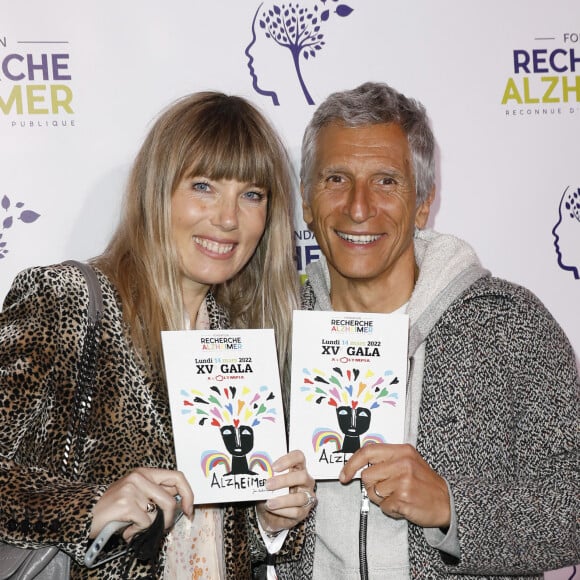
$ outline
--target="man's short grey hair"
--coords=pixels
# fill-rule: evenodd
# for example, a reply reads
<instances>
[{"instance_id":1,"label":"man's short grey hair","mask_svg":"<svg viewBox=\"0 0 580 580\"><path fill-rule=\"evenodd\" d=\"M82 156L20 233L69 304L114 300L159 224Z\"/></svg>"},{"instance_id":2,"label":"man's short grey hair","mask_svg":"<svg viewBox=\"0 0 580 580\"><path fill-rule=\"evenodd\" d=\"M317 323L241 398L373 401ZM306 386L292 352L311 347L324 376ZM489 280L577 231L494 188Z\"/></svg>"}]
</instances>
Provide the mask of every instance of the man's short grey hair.
<instances>
[{"instance_id":1,"label":"man's short grey hair","mask_svg":"<svg viewBox=\"0 0 580 580\"><path fill-rule=\"evenodd\" d=\"M396 123L402 128L407 137L411 153L416 186L417 206L425 201L435 185L435 161L434 157L435 143L425 108L421 103L400 93L385 83L367 82L354 89L331 94L319 105L305 131L302 143L300 177L307 196L311 185L318 135L323 128L331 124L342 124L348 127L355 127L386 123Z\"/></svg>"}]
</instances>

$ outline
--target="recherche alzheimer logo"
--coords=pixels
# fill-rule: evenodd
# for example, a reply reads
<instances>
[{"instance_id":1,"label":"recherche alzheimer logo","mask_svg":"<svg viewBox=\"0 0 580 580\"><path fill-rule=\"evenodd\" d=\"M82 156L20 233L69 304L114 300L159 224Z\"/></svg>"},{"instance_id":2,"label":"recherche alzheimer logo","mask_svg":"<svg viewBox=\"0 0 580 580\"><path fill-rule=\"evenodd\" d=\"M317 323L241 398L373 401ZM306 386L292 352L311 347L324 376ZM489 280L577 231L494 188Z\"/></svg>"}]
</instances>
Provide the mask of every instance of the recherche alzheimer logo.
<instances>
[{"instance_id":1,"label":"recherche alzheimer logo","mask_svg":"<svg viewBox=\"0 0 580 580\"><path fill-rule=\"evenodd\" d=\"M64 128L74 127L73 90L71 84L70 56L67 41L56 39L52 40L29 38L15 38L0 34L0 119L8 120L9 126L15 129Z\"/></svg>"},{"instance_id":2,"label":"recherche alzheimer logo","mask_svg":"<svg viewBox=\"0 0 580 580\"><path fill-rule=\"evenodd\" d=\"M311 106L315 103L303 73L303 68L313 62L319 52L323 50L326 44L325 35L325 28L338 18L348 17L353 11L350 6L337 0L303 0L299 2L280 3L276 2L264 2L259 5L252 20L252 39L244 51L248 59L248 67L252 80L252 86L259 95L270 98L274 106L281 105L280 92L280 80L288 82L293 73L307 104ZM274 62L274 49L287 49L279 52ZM282 77L276 75L274 69L284 72Z\"/></svg>"},{"instance_id":3,"label":"recherche alzheimer logo","mask_svg":"<svg viewBox=\"0 0 580 580\"><path fill-rule=\"evenodd\" d=\"M541 35L530 41L530 45L515 48L509 56L510 75L505 82L501 101L506 117L537 117L571 115L580 115L580 59L580 32L563 32L556 34Z\"/></svg>"}]
</instances>

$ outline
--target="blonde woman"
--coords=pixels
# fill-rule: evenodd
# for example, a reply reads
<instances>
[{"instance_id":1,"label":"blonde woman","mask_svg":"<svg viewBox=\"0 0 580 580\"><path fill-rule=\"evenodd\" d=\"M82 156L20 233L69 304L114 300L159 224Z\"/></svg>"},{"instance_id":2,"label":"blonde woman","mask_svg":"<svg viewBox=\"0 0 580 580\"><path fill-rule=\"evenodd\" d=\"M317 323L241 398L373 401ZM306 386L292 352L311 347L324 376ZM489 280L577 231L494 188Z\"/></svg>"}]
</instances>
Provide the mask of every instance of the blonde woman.
<instances>
[{"instance_id":1,"label":"blonde woman","mask_svg":"<svg viewBox=\"0 0 580 580\"><path fill-rule=\"evenodd\" d=\"M240 97L205 91L180 99L160 115L139 151L128 184L122 221L104 253L91 261L103 288L104 312L97 375L78 480L72 483L58 473L73 396L88 293L82 276L73 266L64 264L29 269L16 277L0 315L0 372L3 403L0 407L0 509L0 540L22 545L54 544L73 558L71 578L139 578L162 577L166 563L172 577L248 578L266 551L261 537L275 537L281 530L292 529L279 552L279 577L302 577L300 548L315 484L305 469L303 453L294 451L278 460L271 488L290 487L290 493L255 506L194 507L194 493L181 473L176 470L169 408L162 361L160 331L192 328L274 328L282 375L286 376L291 312L296 306L296 275L292 254L292 192L286 153L276 133L255 107ZM127 542L156 519L155 505L163 510L165 530L170 531L178 507L187 515L166 537L159 555L151 565L120 557L91 569L82 566L85 549L110 520L130 521L117 543Z\"/></svg>"}]
</instances>

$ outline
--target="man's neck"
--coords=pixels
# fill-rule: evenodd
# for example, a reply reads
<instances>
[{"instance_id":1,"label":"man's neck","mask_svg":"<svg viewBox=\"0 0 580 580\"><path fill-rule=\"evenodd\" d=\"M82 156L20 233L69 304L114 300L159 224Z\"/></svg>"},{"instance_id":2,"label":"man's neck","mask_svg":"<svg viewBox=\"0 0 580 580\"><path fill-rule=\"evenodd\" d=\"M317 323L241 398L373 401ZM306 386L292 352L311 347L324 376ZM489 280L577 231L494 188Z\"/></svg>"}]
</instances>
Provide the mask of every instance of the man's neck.
<instances>
[{"instance_id":1,"label":"man's neck","mask_svg":"<svg viewBox=\"0 0 580 580\"><path fill-rule=\"evenodd\" d=\"M408 302L413 291L418 274L416 265L413 271L404 277L398 276L396 280L388 277L370 280L358 279L346 279L336 275L331 271L331 301L334 311L389 313L393 312Z\"/></svg>"}]
</instances>

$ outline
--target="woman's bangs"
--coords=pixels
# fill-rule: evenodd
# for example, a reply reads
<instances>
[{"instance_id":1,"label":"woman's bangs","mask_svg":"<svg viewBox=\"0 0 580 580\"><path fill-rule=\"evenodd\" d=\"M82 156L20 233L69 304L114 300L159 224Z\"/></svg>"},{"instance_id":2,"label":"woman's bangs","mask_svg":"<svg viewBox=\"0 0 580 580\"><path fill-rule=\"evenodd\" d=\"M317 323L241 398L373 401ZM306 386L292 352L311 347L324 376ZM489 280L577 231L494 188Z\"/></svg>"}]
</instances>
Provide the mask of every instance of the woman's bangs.
<instances>
[{"instance_id":1,"label":"woman's bangs","mask_svg":"<svg viewBox=\"0 0 580 580\"><path fill-rule=\"evenodd\" d=\"M195 152L192 157L190 168L186 173L190 176L204 176L210 179L221 179L234 180L270 189L275 172L272 159L272 151L263 138L250 133L246 127L238 127L238 132L228 131L221 131L210 139L207 139L208 135L201 135L195 146Z\"/></svg>"}]
</instances>

